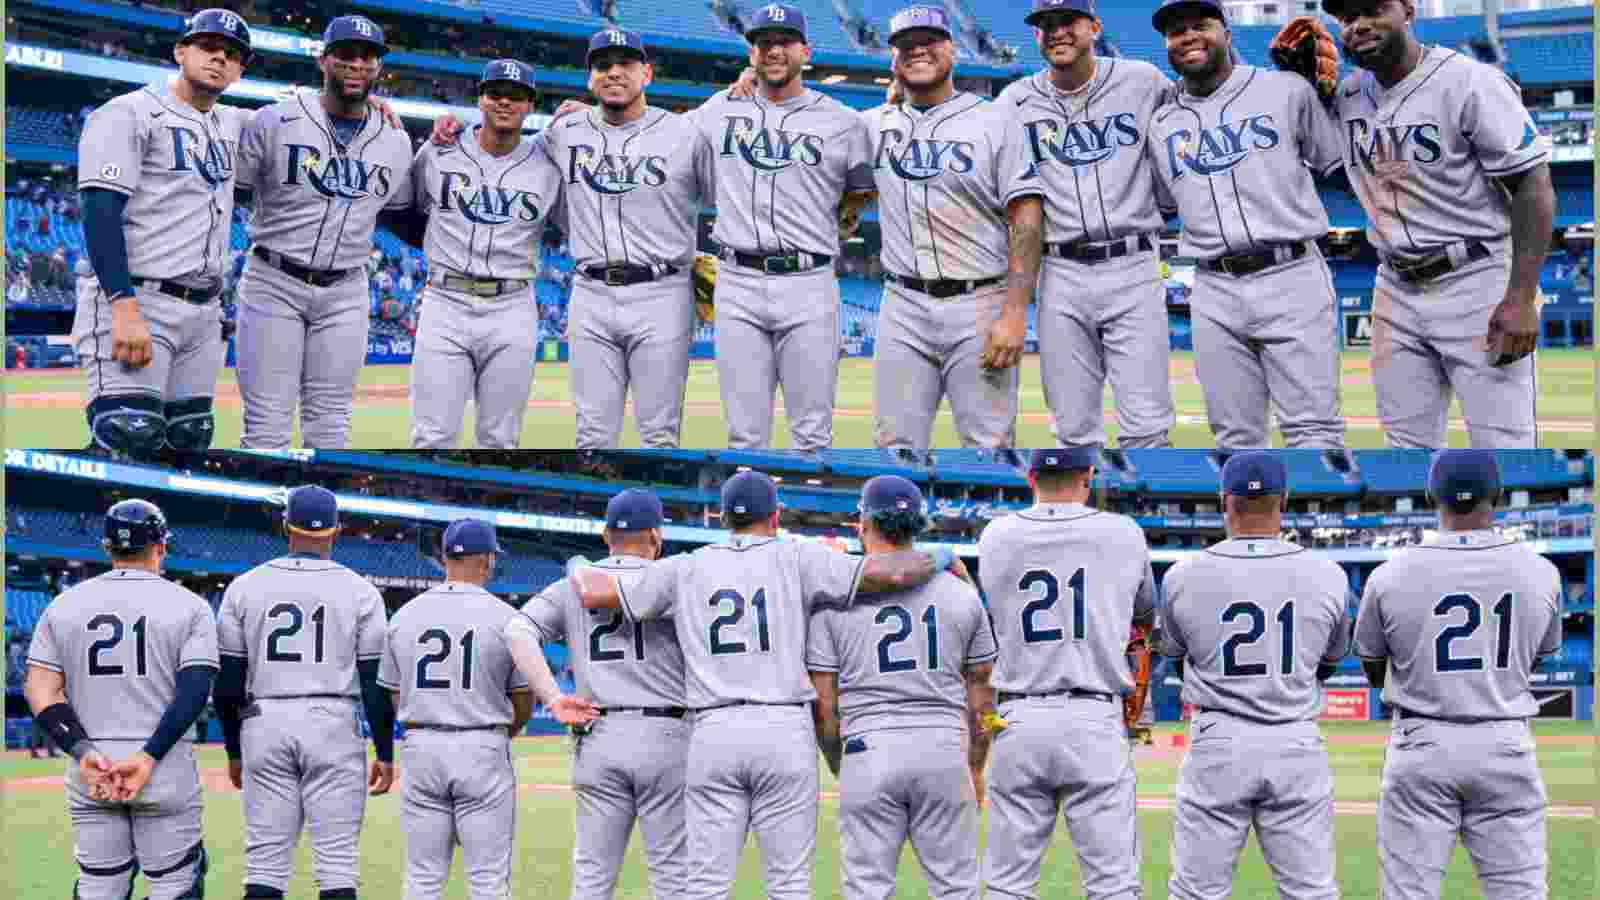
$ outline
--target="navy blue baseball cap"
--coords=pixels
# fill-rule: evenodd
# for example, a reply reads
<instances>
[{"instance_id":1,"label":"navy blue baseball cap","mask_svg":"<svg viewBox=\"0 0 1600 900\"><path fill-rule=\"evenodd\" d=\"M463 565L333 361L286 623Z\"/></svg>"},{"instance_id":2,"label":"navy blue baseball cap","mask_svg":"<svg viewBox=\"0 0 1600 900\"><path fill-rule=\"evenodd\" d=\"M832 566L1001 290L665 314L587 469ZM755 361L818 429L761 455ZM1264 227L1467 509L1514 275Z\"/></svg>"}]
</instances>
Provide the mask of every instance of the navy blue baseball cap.
<instances>
[{"instance_id":1,"label":"navy blue baseball cap","mask_svg":"<svg viewBox=\"0 0 1600 900\"><path fill-rule=\"evenodd\" d=\"M501 82L518 84L526 87L531 93L537 90L534 78L533 68L518 60L512 59L499 59L485 65L478 87L480 95L484 87L490 83Z\"/></svg>"},{"instance_id":2,"label":"navy blue baseball cap","mask_svg":"<svg viewBox=\"0 0 1600 900\"><path fill-rule=\"evenodd\" d=\"M1502 487L1500 469L1495 455L1491 450L1443 450L1435 454L1430 469L1428 481L1428 493L1435 503L1476 501L1486 499L1493 501L1499 497Z\"/></svg>"},{"instance_id":3,"label":"navy blue baseball cap","mask_svg":"<svg viewBox=\"0 0 1600 900\"><path fill-rule=\"evenodd\" d=\"M334 18L327 25L323 34L324 52L335 43L350 41L364 42L375 46L380 57L387 53L384 33L381 27L366 17L358 15L348 15Z\"/></svg>"},{"instance_id":4,"label":"navy blue baseball cap","mask_svg":"<svg viewBox=\"0 0 1600 900\"><path fill-rule=\"evenodd\" d=\"M332 533L338 526L337 501L334 493L320 486L308 485L293 489L288 495L284 518L287 525L294 530L319 536Z\"/></svg>"},{"instance_id":5,"label":"navy blue baseball cap","mask_svg":"<svg viewBox=\"0 0 1600 900\"><path fill-rule=\"evenodd\" d=\"M737 473L723 484L721 492L721 510L724 517L734 514L753 519L763 519L776 511L778 505L776 484L768 475L752 470Z\"/></svg>"},{"instance_id":6,"label":"navy blue baseball cap","mask_svg":"<svg viewBox=\"0 0 1600 900\"><path fill-rule=\"evenodd\" d=\"M953 34L950 24L948 12L943 7L928 5L914 5L905 8L898 12L891 18L888 42L892 45L897 37L906 32L919 29L926 29L940 32L947 38L951 38Z\"/></svg>"},{"instance_id":7,"label":"navy blue baseball cap","mask_svg":"<svg viewBox=\"0 0 1600 900\"><path fill-rule=\"evenodd\" d=\"M1031 26L1037 24L1039 20L1048 14L1057 12L1072 13L1097 18L1093 0L1033 0L1032 10L1025 18L1025 23Z\"/></svg>"},{"instance_id":8,"label":"navy blue baseball cap","mask_svg":"<svg viewBox=\"0 0 1600 900\"><path fill-rule=\"evenodd\" d=\"M451 558L463 556L504 552L497 541L495 528L485 520L468 518L455 521L445 531L442 542L442 548L445 555Z\"/></svg>"},{"instance_id":9,"label":"navy blue baseball cap","mask_svg":"<svg viewBox=\"0 0 1600 900\"><path fill-rule=\"evenodd\" d=\"M648 56L639 33L616 28L608 28L597 32L590 37L586 59L586 66L591 66L594 56L600 51L616 48L636 54L641 61L648 61Z\"/></svg>"},{"instance_id":10,"label":"navy blue baseball cap","mask_svg":"<svg viewBox=\"0 0 1600 900\"><path fill-rule=\"evenodd\" d=\"M1244 451L1229 456L1222 469L1221 478L1223 493L1236 496L1261 496L1287 493L1287 479L1285 466L1278 455L1269 451Z\"/></svg>"},{"instance_id":11,"label":"navy blue baseball cap","mask_svg":"<svg viewBox=\"0 0 1600 900\"><path fill-rule=\"evenodd\" d=\"M1036 449L1031 452L1029 467L1031 472L1050 471L1064 472L1082 470L1096 466L1099 461L1100 448L1096 446L1085 446L1050 449Z\"/></svg>"},{"instance_id":12,"label":"navy blue baseball cap","mask_svg":"<svg viewBox=\"0 0 1600 900\"><path fill-rule=\"evenodd\" d=\"M802 10L795 6L779 3L771 3L756 10L750 24L746 28L744 35L749 42L753 43L760 32L771 30L786 30L796 33L802 41L808 41L806 18Z\"/></svg>"},{"instance_id":13,"label":"navy blue baseball cap","mask_svg":"<svg viewBox=\"0 0 1600 900\"><path fill-rule=\"evenodd\" d=\"M242 61L248 63L253 56L252 41L248 27L241 16L229 10L220 8L213 8L198 11L186 21L184 33L177 43L185 44L197 36L205 34L215 34L231 41L240 48Z\"/></svg>"},{"instance_id":14,"label":"navy blue baseball cap","mask_svg":"<svg viewBox=\"0 0 1600 900\"><path fill-rule=\"evenodd\" d=\"M881 475L869 479L863 486L858 508L862 514L869 515L880 512L901 511L912 511L925 514L925 500L919 488L911 480L895 475Z\"/></svg>"},{"instance_id":15,"label":"navy blue baseball cap","mask_svg":"<svg viewBox=\"0 0 1600 900\"><path fill-rule=\"evenodd\" d=\"M615 531L640 531L659 528L664 520L663 508L660 500L654 492L641 488L632 488L615 495L608 503L606 514L606 527Z\"/></svg>"},{"instance_id":16,"label":"navy blue baseball cap","mask_svg":"<svg viewBox=\"0 0 1600 900\"><path fill-rule=\"evenodd\" d=\"M1167 29L1167 23L1175 15L1187 12L1199 12L1219 19L1226 25L1227 19L1221 4L1215 0L1165 0L1153 15L1152 22L1156 30L1164 35Z\"/></svg>"}]
</instances>

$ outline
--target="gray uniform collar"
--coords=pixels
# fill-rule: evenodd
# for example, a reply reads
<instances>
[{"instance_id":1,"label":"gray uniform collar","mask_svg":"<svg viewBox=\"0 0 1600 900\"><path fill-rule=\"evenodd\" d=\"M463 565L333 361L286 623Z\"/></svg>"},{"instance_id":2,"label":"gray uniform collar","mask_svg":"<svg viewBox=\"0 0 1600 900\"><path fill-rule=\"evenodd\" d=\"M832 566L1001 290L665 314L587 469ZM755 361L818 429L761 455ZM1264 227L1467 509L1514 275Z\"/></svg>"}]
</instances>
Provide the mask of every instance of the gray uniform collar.
<instances>
[{"instance_id":1,"label":"gray uniform collar","mask_svg":"<svg viewBox=\"0 0 1600 900\"><path fill-rule=\"evenodd\" d=\"M816 97L816 92L808 87L795 97L780 101L767 100L758 93L752 98L757 104L776 109L783 109L801 105L814 101Z\"/></svg>"},{"instance_id":2,"label":"gray uniform collar","mask_svg":"<svg viewBox=\"0 0 1600 900\"><path fill-rule=\"evenodd\" d=\"M1183 81L1179 81L1179 94L1181 98L1191 105L1200 105L1231 96L1255 73L1256 67L1242 63L1236 63L1230 76L1210 94L1202 97L1189 94Z\"/></svg>"},{"instance_id":3,"label":"gray uniform collar","mask_svg":"<svg viewBox=\"0 0 1600 900\"><path fill-rule=\"evenodd\" d=\"M1516 543L1515 539L1499 533L1491 529L1477 529L1464 531L1440 531L1426 538L1420 546L1448 549L1482 549Z\"/></svg>"},{"instance_id":4,"label":"gray uniform collar","mask_svg":"<svg viewBox=\"0 0 1600 900\"><path fill-rule=\"evenodd\" d=\"M633 130L654 122L658 117L651 114L659 111L647 104L643 112L638 118L620 125L615 125L608 123L602 114L598 105L591 109L588 117L590 125L598 130L605 130L623 132Z\"/></svg>"},{"instance_id":5,"label":"gray uniform collar","mask_svg":"<svg viewBox=\"0 0 1600 900\"><path fill-rule=\"evenodd\" d=\"M1044 520L1063 521L1097 514L1099 511L1084 504L1075 502L1043 502L1036 503L1020 513L1022 517L1033 520Z\"/></svg>"},{"instance_id":6,"label":"gray uniform collar","mask_svg":"<svg viewBox=\"0 0 1600 900\"><path fill-rule=\"evenodd\" d=\"M1216 555L1235 558L1266 558L1290 555L1306 551L1304 547L1284 541L1278 537L1256 536L1245 536L1229 538L1211 547L1207 548L1206 552Z\"/></svg>"}]
</instances>

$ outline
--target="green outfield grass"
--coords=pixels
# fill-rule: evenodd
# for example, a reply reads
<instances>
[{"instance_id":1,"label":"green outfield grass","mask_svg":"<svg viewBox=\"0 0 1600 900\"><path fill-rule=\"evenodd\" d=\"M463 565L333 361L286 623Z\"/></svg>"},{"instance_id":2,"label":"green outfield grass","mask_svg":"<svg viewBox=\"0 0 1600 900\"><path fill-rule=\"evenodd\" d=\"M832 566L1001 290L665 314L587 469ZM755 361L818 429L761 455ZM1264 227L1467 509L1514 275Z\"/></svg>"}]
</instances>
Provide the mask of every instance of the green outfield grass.
<instances>
[{"instance_id":1,"label":"green outfield grass","mask_svg":"<svg viewBox=\"0 0 1600 900\"><path fill-rule=\"evenodd\" d=\"M6 373L9 445L44 448L84 446L88 440L81 404L84 375L74 372ZM1542 350L1539 355L1538 396L1541 447L1590 447L1594 444L1595 356L1588 350ZM376 366L363 369L353 423L353 447L397 447L409 444L409 366ZM570 402L569 369L565 364L539 364L522 439L523 447L572 448L575 438L574 412ZM847 359L841 366L835 424L836 447L871 447L873 366L870 359ZM693 362L688 385L682 443L685 447L721 447L726 445L726 430L714 361ZM1366 351L1343 354L1342 408L1349 422L1347 441L1351 447L1383 447ZM1178 423L1172 435L1175 447L1212 447L1201 387L1194 377L1192 353L1173 353L1171 368ZM1052 440L1039 375L1039 357L1030 355L1023 363L1019 446L1048 446ZM226 370L219 386L216 447L237 446L241 428L241 415L233 370ZM947 403L937 419L934 446L959 446ZM1450 436L1451 446L1466 446L1467 437L1456 406ZM773 446L787 447L787 422L780 409ZM626 447L639 444L630 407L623 442ZM1106 395L1108 431L1114 438L1116 427L1109 389ZM472 442L470 418L462 442Z\"/></svg>"},{"instance_id":2,"label":"green outfield grass","mask_svg":"<svg viewBox=\"0 0 1600 900\"><path fill-rule=\"evenodd\" d=\"M571 793L532 785L568 785L568 742L563 738L521 739L514 744L521 791L513 896L521 898L563 898L569 890L574 806ZM60 787L0 782L0 816L6 830L0 869L11 882L0 894L20 900L52 900L69 896L74 873L68 816ZM1570 736L1593 735L1588 723L1537 723L1537 734L1557 740L1540 742L1539 757L1552 805L1592 805L1595 801L1594 743L1574 743ZM402 893L404 835L397 792L370 801L362 844L363 897L398 898ZM1595 820L1552 817L1549 822L1551 900L1587 900L1595 896ZM243 874L243 825L239 793L229 790L207 793L205 838L212 860L208 896L235 897ZM1385 734L1386 724L1326 724L1340 801L1373 801L1377 798L1383 744L1351 744L1348 738ZM1344 900L1369 900L1379 895L1374 816L1344 813L1337 818L1340 879ZM1165 810L1151 809L1139 813L1143 839L1143 880L1147 898L1166 897L1172 815ZM839 897L837 800L823 799L815 875L815 897ZM1044 867L1042 898L1081 898L1076 864L1065 829L1059 828ZM1170 798L1181 757L1173 752L1139 751L1139 792L1142 798ZM1264 861L1253 839L1241 862L1233 898L1263 900L1275 896ZM1466 852L1457 849L1442 895L1453 900L1480 897ZM60 775L60 761L33 761L14 751L0 760L0 779ZM617 897L648 899L647 878L636 836L630 848ZM746 849L734 898L752 900L763 896L759 856L752 841ZM928 890L909 847L901 860L900 898L926 898ZM308 847L301 845L299 873L289 897L315 897ZM220 768L225 762L219 748L209 745L201 751L202 766ZM447 898L466 898L458 862ZM1158 730L1158 747L1177 727L1166 726ZM824 791L838 787L823 768Z\"/></svg>"}]
</instances>

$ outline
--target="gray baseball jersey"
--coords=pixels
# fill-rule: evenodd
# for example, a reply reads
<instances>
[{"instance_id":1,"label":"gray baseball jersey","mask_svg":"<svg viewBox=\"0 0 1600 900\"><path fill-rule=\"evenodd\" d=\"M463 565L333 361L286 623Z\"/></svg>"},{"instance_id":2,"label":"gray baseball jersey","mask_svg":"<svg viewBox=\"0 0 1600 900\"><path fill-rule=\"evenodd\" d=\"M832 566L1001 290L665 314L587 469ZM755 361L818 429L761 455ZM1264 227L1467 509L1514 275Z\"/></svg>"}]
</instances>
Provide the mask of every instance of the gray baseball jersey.
<instances>
[{"instance_id":1,"label":"gray baseball jersey","mask_svg":"<svg viewBox=\"0 0 1600 900\"><path fill-rule=\"evenodd\" d=\"M1444 531L1417 546L1400 551L1373 571L1365 586L1355 629L1355 653L1366 659L1388 659L1389 670L1384 689L1384 702L1424 716L1469 719L1515 719L1535 716L1539 707L1528 686L1534 659L1555 653L1561 648L1561 577L1555 565L1522 543L1492 531L1462 532Z\"/></svg>"},{"instance_id":2,"label":"gray baseball jersey","mask_svg":"<svg viewBox=\"0 0 1600 900\"><path fill-rule=\"evenodd\" d=\"M1165 574L1161 652L1168 657L1187 657L1182 700L1195 706L1214 708L1246 718L1274 722L1314 719L1321 710L1324 695L1315 674L1320 663L1335 664L1350 653L1349 579L1336 563L1305 548L1276 539L1243 537L1226 540L1176 564Z\"/></svg>"},{"instance_id":3,"label":"gray baseball jersey","mask_svg":"<svg viewBox=\"0 0 1600 900\"><path fill-rule=\"evenodd\" d=\"M686 664L686 706L704 710L739 700L761 703L806 703L816 698L805 669L807 616L820 607L847 606L853 601L865 557L841 554L819 544L791 539L732 535L727 541L654 562L634 584L620 583L622 607L634 622L671 616Z\"/></svg>"},{"instance_id":4,"label":"gray baseball jersey","mask_svg":"<svg viewBox=\"0 0 1600 900\"><path fill-rule=\"evenodd\" d=\"M562 579L526 604L519 613L535 625L544 642L567 642L578 694L589 697L602 707L684 707L684 660L673 621L664 618L636 623L618 610L585 610L566 579ZM652 563L637 557L610 557L593 565L626 582L635 582Z\"/></svg>"},{"instance_id":5,"label":"gray baseball jersey","mask_svg":"<svg viewBox=\"0 0 1600 900\"><path fill-rule=\"evenodd\" d=\"M113 762L136 754L151 735L176 694L177 671L190 666L219 667L216 626L209 607L201 597L152 573L130 569L116 569L78 584L59 595L46 608L34 630L26 661L64 676L66 696L91 740ZM68 805L73 825L74 855L80 869L74 892L84 900L117 900L132 895L134 876L144 871L153 900L172 900L199 890L207 868L202 843L202 792L190 741L181 739L157 764L131 816L129 805L91 799L76 764L67 768Z\"/></svg>"},{"instance_id":6,"label":"gray baseball jersey","mask_svg":"<svg viewBox=\"0 0 1600 900\"><path fill-rule=\"evenodd\" d=\"M471 728L511 725L513 712L507 693L529 689L528 679L517 670L506 644L503 626L517 611L479 586L448 581L412 599L391 617L378 683L401 694L396 717L402 722Z\"/></svg>"},{"instance_id":7,"label":"gray baseball jersey","mask_svg":"<svg viewBox=\"0 0 1600 900\"><path fill-rule=\"evenodd\" d=\"M254 243L281 254L301 266L327 271L362 267L370 256L377 215L382 208L405 208L413 202L411 179L412 146L408 134L390 127L379 113L368 108L365 123L346 146L340 146L317 91L297 91L292 97L256 110L241 138L238 171L240 184L255 190Z\"/></svg>"},{"instance_id":8,"label":"gray baseball jersey","mask_svg":"<svg viewBox=\"0 0 1600 900\"><path fill-rule=\"evenodd\" d=\"M808 89L796 97L776 104L760 97L733 100L725 90L714 95L690 115L712 152L717 189L717 220L711 237L723 247L750 253L804 252L832 256L839 254L837 207L845 191L873 190L871 137L859 113L827 95Z\"/></svg>"},{"instance_id":9,"label":"gray baseball jersey","mask_svg":"<svg viewBox=\"0 0 1600 900\"><path fill-rule=\"evenodd\" d=\"M416 208L429 217L424 247L432 275L441 269L478 279L533 279L538 273L538 250L547 217L560 200L561 173L549 156L542 135L523 139L514 150L498 158L481 149L478 142L479 125L472 127L454 144L445 148L426 141L417 152L411 167L411 182Z\"/></svg>"},{"instance_id":10,"label":"gray baseball jersey","mask_svg":"<svg viewBox=\"0 0 1600 900\"><path fill-rule=\"evenodd\" d=\"M869 607L820 610L810 618L805 664L810 671L838 673L841 735L852 736L876 730L899 728L938 728L965 729L967 704L964 671L970 666L994 661L998 653L993 628L975 589L951 574L942 573L929 582Z\"/></svg>"},{"instance_id":11,"label":"gray baseball jersey","mask_svg":"<svg viewBox=\"0 0 1600 900\"><path fill-rule=\"evenodd\" d=\"M544 223L560 198L560 173L547 154L542 136L523 140L512 152L496 158L478 145L478 125L449 148L425 143L414 160L411 180L417 208L428 216L425 244L430 272L412 367L412 447L455 447L468 403L474 404L479 448L515 448L519 443L533 380L538 312L531 285L493 297L477 296L449 286L447 276L532 281L536 276Z\"/></svg>"},{"instance_id":12,"label":"gray baseball jersey","mask_svg":"<svg viewBox=\"0 0 1600 900\"><path fill-rule=\"evenodd\" d=\"M1367 582L1356 622L1356 653L1366 659L1388 659L1384 702L1413 714L1449 720L1422 719L1396 713L1385 759L1378 808L1377 839L1384 897L1440 898L1441 878L1459 838L1474 860L1495 860L1495 870L1479 869L1484 895L1543 897L1548 892L1547 795L1528 718L1537 715L1538 705L1528 686L1535 659L1557 652L1561 644L1561 577L1555 565L1522 543L1487 531L1440 532L1419 546L1402 550L1374 570Z\"/></svg>"},{"instance_id":13,"label":"gray baseball jersey","mask_svg":"<svg viewBox=\"0 0 1600 900\"><path fill-rule=\"evenodd\" d=\"M1346 135L1347 170L1368 219L1367 236L1383 258L1374 295L1373 367L1379 414L1390 446L1406 448L1444 447L1452 395L1458 395L1474 448L1534 447L1536 443L1534 357L1502 367L1490 366L1479 343L1509 282L1510 198L1493 179L1526 171L1550 158L1548 142L1540 137L1517 87L1504 72L1450 49L1428 45L1414 72L1387 91L1366 71L1346 76L1337 95L1336 115ZM1420 285L1397 279L1386 260L1415 261L1468 241L1484 241L1491 253L1480 261L1457 260L1460 271Z\"/></svg>"},{"instance_id":14,"label":"gray baseball jersey","mask_svg":"<svg viewBox=\"0 0 1600 900\"><path fill-rule=\"evenodd\" d=\"M1312 172L1328 175L1343 165L1343 139L1307 81L1297 74L1238 64L1227 80L1207 97L1194 97L1180 90L1154 114L1146 145L1159 183L1172 198L1183 221L1179 254L1207 260L1267 244L1313 240L1326 234L1330 225L1312 179Z\"/></svg>"},{"instance_id":15,"label":"gray baseball jersey","mask_svg":"<svg viewBox=\"0 0 1600 900\"><path fill-rule=\"evenodd\" d=\"M1335 109L1345 135L1349 178L1368 217L1367 237L1383 257L1413 258L1458 240L1501 240L1511 233L1509 198L1492 179L1521 172L1549 159L1548 143L1542 140L1517 86L1505 72L1450 49L1427 45L1418 66L1398 84L1386 90L1369 71L1357 70L1342 80Z\"/></svg>"},{"instance_id":16,"label":"gray baseball jersey","mask_svg":"<svg viewBox=\"0 0 1600 900\"><path fill-rule=\"evenodd\" d=\"M1043 184L1046 243L1129 241L1125 256L1090 263L1047 254L1041 268L1037 315L1041 380L1057 441L1064 445L1105 444L1104 389L1108 379L1113 387L1120 447L1163 447L1175 419L1168 368L1169 327L1154 235L1164 228L1153 164L1143 149L1154 111L1174 93L1171 81L1151 64L1128 58L1097 58L1092 79L1070 93L1053 86L1048 68L1008 85L997 102L1016 107L1031 160ZM1148 249L1138 249L1142 235Z\"/></svg>"},{"instance_id":17,"label":"gray baseball jersey","mask_svg":"<svg viewBox=\"0 0 1600 900\"><path fill-rule=\"evenodd\" d=\"M565 117L544 133L550 156L563 176L565 228L578 267L622 263L688 266L696 249L696 221L703 205L715 204L713 157L708 144L698 139L694 118L648 107L640 118L620 126L607 124L597 110Z\"/></svg>"},{"instance_id":18,"label":"gray baseball jersey","mask_svg":"<svg viewBox=\"0 0 1600 900\"><path fill-rule=\"evenodd\" d=\"M1043 183L1029 161L1027 145L1013 107L959 91L952 98L923 112L906 103L878 106L861 113L873 140L873 170L883 234L884 269L898 275L929 279L981 279L1006 273L1008 246L1007 204L1018 197L1043 194Z\"/></svg>"},{"instance_id":19,"label":"gray baseball jersey","mask_svg":"<svg viewBox=\"0 0 1600 900\"><path fill-rule=\"evenodd\" d=\"M1157 201L1154 167L1144 150L1145 138L1157 108L1175 91L1171 80L1148 62L1127 58L1097 58L1094 77L1079 90L1068 93L1053 86L1048 68L1008 85L995 102L1012 106L1021 121L1029 161L1043 184L1046 242L1106 241L1128 235L1162 231L1165 222Z\"/></svg>"},{"instance_id":20,"label":"gray baseball jersey","mask_svg":"<svg viewBox=\"0 0 1600 900\"><path fill-rule=\"evenodd\" d=\"M337 562L291 554L257 566L235 579L225 591L218 618L218 640L221 653L248 659L246 694L253 699L315 695L358 697L356 662L383 658L387 620L382 596L369 581Z\"/></svg>"},{"instance_id":21,"label":"gray baseball jersey","mask_svg":"<svg viewBox=\"0 0 1600 900\"><path fill-rule=\"evenodd\" d=\"M1074 689L1123 695L1132 691L1135 682L1125 654L1133 621L1152 622L1155 608L1155 583L1145 534L1131 518L1071 503L1042 503L990 522L979 538L979 575L1002 652L991 680L995 690L1018 693L1045 693Z\"/></svg>"},{"instance_id":22,"label":"gray baseball jersey","mask_svg":"<svg viewBox=\"0 0 1600 900\"><path fill-rule=\"evenodd\" d=\"M242 131L250 111L219 105L203 114L177 98L169 84L153 84L108 100L88 118L79 141L78 187L113 190L129 197L123 220L130 274L136 278L175 280L195 286L221 282L228 263L234 198L233 189Z\"/></svg>"}]
</instances>

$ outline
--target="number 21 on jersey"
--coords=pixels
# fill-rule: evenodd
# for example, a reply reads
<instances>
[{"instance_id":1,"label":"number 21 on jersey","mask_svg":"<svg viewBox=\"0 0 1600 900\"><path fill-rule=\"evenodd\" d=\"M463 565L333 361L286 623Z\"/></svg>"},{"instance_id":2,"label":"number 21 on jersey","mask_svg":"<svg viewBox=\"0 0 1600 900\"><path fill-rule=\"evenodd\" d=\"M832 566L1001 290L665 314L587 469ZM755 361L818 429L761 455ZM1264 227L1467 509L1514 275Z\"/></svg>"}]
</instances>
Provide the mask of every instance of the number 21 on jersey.
<instances>
[{"instance_id":1,"label":"number 21 on jersey","mask_svg":"<svg viewBox=\"0 0 1600 900\"><path fill-rule=\"evenodd\" d=\"M1254 656L1253 649L1267 634L1268 612L1258 603L1251 601L1238 601L1229 605L1221 614L1220 621L1224 627L1241 623L1242 628L1226 637L1221 645L1222 657L1222 676L1229 678L1264 678L1271 674L1273 667L1269 661L1261 659L1246 661L1240 658ZM1278 668L1280 675L1293 675L1296 651L1294 610L1296 600L1290 599L1285 601L1272 618L1276 623L1279 651Z\"/></svg>"}]
</instances>

